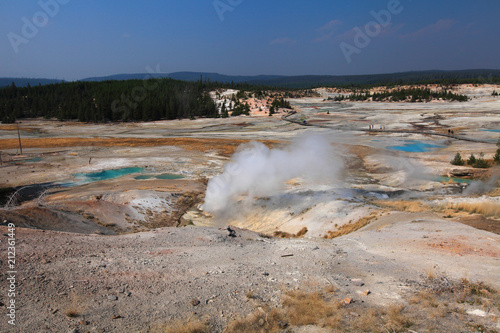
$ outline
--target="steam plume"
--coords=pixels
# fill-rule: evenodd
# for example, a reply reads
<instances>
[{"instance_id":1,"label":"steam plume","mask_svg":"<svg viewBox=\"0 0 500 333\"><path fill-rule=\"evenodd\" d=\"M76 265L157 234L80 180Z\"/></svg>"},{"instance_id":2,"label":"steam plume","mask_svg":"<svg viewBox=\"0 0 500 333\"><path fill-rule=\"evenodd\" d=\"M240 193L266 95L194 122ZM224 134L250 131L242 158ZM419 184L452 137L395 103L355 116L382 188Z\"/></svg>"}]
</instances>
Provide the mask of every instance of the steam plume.
<instances>
[{"instance_id":1,"label":"steam plume","mask_svg":"<svg viewBox=\"0 0 500 333\"><path fill-rule=\"evenodd\" d=\"M485 194L493 190L497 185L498 180L500 175L500 168L497 167L492 170L492 176L488 180L484 181L480 180L474 181L463 191L463 194L467 196L470 195L478 195Z\"/></svg>"},{"instance_id":2,"label":"steam plume","mask_svg":"<svg viewBox=\"0 0 500 333\"><path fill-rule=\"evenodd\" d=\"M270 196L279 192L283 187L286 181L296 177L302 177L307 181L326 183L332 182L343 164L342 160L335 152L330 140L325 136L319 135L306 135L295 139L287 149L269 149L264 144L253 141L242 146L238 152L233 155L232 161L226 164L223 173L210 180L208 184L203 209L220 216L228 212L231 206L239 196L246 194L250 200L255 196Z\"/></svg>"}]
</instances>

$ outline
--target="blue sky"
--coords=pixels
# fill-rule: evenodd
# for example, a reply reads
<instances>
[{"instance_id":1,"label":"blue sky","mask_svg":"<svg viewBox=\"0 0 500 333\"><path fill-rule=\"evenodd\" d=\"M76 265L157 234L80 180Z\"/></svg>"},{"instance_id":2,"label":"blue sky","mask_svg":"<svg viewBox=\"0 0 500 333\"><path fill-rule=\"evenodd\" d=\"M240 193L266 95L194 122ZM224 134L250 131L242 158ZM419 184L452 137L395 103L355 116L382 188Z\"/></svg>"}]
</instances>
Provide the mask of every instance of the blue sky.
<instances>
[{"instance_id":1,"label":"blue sky","mask_svg":"<svg viewBox=\"0 0 500 333\"><path fill-rule=\"evenodd\" d=\"M0 0L0 76L41 77L71 80L122 73L145 73L148 66L161 72L190 71L216 72L233 75L279 74L283 75L326 74L334 75L383 73L415 70L442 69L446 70L479 68L500 69L500 0L310 0L155 0L143 1L121 0ZM378 22L372 12L380 14ZM37 30L29 29L31 24Z\"/></svg>"}]
</instances>

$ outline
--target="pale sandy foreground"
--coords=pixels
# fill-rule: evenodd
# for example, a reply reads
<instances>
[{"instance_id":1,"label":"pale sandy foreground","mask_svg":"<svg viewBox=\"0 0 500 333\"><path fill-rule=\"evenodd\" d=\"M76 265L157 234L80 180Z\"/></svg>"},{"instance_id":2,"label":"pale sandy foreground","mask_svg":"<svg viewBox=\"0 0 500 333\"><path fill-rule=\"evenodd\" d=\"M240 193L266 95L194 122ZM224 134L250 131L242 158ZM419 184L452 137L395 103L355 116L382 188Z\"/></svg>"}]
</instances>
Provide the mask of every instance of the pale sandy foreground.
<instances>
[{"instance_id":1,"label":"pale sandy foreground","mask_svg":"<svg viewBox=\"0 0 500 333\"><path fill-rule=\"evenodd\" d=\"M169 323L176 318L209 318L220 331L231 319L252 312L259 300L271 306L278 306L285 290L316 288L332 285L338 288L337 295L375 306L404 302L404 295L417 291L429 275L445 276L449 280L466 277L473 281L483 281L495 287L500 288L500 236L453 222L444 221L431 214L421 213L402 213L380 219L369 227L352 234L332 240L312 239L271 239L252 232L236 229L236 237L230 237L225 229L196 227L168 228L135 234L116 236L82 235L49 231L18 229L16 234L18 266L17 325L14 331L4 319L0 323L0 330L4 332L68 332L75 328L81 332L125 332L148 331ZM486 318L466 315L488 327L499 329L499 310L492 309ZM481 309L479 305L463 304L465 312ZM73 309L79 317L71 318L66 314ZM246 291L251 291L255 297L249 298ZM2 260L2 273L6 262ZM363 295L369 289L370 295Z\"/></svg>"}]
</instances>

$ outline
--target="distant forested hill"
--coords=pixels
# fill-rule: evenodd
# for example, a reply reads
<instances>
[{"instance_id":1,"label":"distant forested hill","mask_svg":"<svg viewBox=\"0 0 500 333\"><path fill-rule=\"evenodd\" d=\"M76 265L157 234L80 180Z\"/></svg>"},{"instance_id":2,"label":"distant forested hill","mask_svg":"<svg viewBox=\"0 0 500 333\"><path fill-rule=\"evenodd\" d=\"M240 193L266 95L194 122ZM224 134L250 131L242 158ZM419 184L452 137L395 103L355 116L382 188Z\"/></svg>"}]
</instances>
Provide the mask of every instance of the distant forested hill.
<instances>
[{"instance_id":1,"label":"distant forested hill","mask_svg":"<svg viewBox=\"0 0 500 333\"><path fill-rule=\"evenodd\" d=\"M103 77L83 79L87 81L119 80L136 79L143 79L148 77L159 78L170 78L187 81L198 81L202 77L213 82L230 83L245 83L262 86L296 88L309 88L323 86L341 86L392 85L414 83L441 83L445 84L462 83L500 83L500 70L478 69L480 70L440 71L421 71L397 73L385 74L361 75L347 75L343 76L321 75L284 76L270 75L248 76L236 76L224 75L216 73L192 72L180 72L165 74L125 74Z\"/></svg>"},{"instance_id":2,"label":"distant forested hill","mask_svg":"<svg viewBox=\"0 0 500 333\"><path fill-rule=\"evenodd\" d=\"M269 75L247 76L232 76L215 73L199 72L177 72L173 73L156 73L148 74L150 73L134 74L121 74L103 77L96 77L83 79L82 81L95 81L118 80L143 79L152 78L169 78L186 81L199 81L201 77L204 80L209 80L213 82L228 83L234 82L235 83L241 83L251 81L263 81L281 78L283 76Z\"/></svg>"},{"instance_id":3,"label":"distant forested hill","mask_svg":"<svg viewBox=\"0 0 500 333\"><path fill-rule=\"evenodd\" d=\"M0 89L0 120L5 123L13 122L17 119L38 117L57 118L61 120L74 119L85 122L89 121L96 122L137 120L146 121L164 119L172 119L198 116L205 117L215 117L219 115L215 104L208 93L212 88L208 82L190 82L168 79L152 80L137 80L94 82L74 82L31 87L18 87L14 85Z\"/></svg>"},{"instance_id":4,"label":"distant forested hill","mask_svg":"<svg viewBox=\"0 0 500 333\"><path fill-rule=\"evenodd\" d=\"M0 88L5 87L10 85L14 82L17 87L27 87L29 83L32 86L44 85L58 83L64 82L62 80L50 79L46 79L24 78L0 78Z\"/></svg>"},{"instance_id":5,"label":"distant forested hill","mask_svg":"<svg viewBox=\"0 0 500 333\"><path fill-rule=\"evenodd\" d=\"M373 85L392 85L418 83L439 83L443 84L466 83L500 83L500 70L463 70L461 71L427 71L409 72L386 74L333 76L323 75L289 76L264 80L253 80L247 81L247 83L257 85L280 86L292 88L307 88L325 86L345 86L356 85L360 86Z\"/></svg>"},{"instance_id":6,"label":"distant forested hill","mask_svg":"<svg viewBox=\"0 0 500 333\"><path fill-rule=\"evenodd\" d=\"M500 83L500 70L479 69L475 70L445 71L419 71L385 74L336 76L332 75L312 75L290 76L271 75L243 76L226 75L215 73L197 72L154 73L120 74L111 76L86 78L81 80L91 82L111 81L156 79L169 78L178 80L195 82L201 79L213 82L238 84L243 83L261 86L295 88L299 89L326 86L358 86L391 85L418 83L440 83L444 84L463 83ZM44 79L9 78L0 78L0 87L8 86L13 82L19 87L25 87L28 83L32 86L49 84L61 82L60 80Z\"/></svg>"}]
</instances>

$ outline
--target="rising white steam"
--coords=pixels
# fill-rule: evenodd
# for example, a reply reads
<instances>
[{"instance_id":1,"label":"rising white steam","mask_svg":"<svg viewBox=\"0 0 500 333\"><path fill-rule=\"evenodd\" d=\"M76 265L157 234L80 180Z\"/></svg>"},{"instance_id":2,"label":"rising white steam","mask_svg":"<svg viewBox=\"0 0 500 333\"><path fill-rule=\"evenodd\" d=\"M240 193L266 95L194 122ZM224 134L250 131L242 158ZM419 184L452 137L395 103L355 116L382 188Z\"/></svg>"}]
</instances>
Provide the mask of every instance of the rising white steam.
<instances>
[{"instance_id":1,"label":"rising white steam","mask_svg":"<svg viewBox=\"0 0 500 333\"><path fill-rule=\"evenodd\" d=\"M306 181L319 182L323 184L331 183L343 165L342 159L336 153L331 143L332 139L322 135L306 135L295 139L286 149L270 149L260 142L251 142L242 146L239 151L234 154L230 162L225 165L223 173L210 180L208 184L203 209L217 215L224 215L236 201L239 196L246 195L250 200L255 196L270 196L279 192L283 187L285 182L293 178L302 177Z\"/></svg>"},{"instance_id":2,"label":"rising white steam","mask_svg":"<svg viewBox=\"0 0 500 333\"><path fill-rule=\"evenodd\" d=\"M498 180L500 176L500 168L495 168L492 172L492 176L486 181L479 180L471 182L463 192L463 194L467 196L472 195L478 195L485 194L491 191L496 188Z\"/></svg>"}]
</instances>

